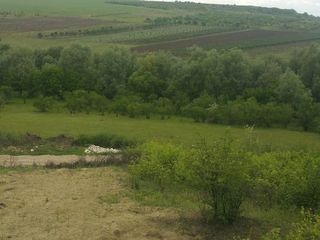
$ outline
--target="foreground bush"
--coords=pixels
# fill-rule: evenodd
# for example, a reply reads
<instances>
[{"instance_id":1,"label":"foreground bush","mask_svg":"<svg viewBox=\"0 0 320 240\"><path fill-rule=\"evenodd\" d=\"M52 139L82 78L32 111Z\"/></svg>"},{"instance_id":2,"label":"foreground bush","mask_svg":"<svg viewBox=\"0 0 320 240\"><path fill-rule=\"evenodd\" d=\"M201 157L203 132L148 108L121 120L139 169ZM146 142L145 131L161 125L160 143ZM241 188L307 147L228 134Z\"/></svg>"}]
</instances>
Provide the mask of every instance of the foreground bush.
<instances>
[{"instance_id":1,"label":"foreground bush","mask_svg":"<svg viewBox=\"0 0 320 240\"><path fill-rule=\"evenodd\" d=\"M142 153L141 158L129 168L133 177L135 186L137 186L137 179L152 182L159 186L161 190L173 184L177 183L190 189L200 197L199 207L201 207L203 215L208 222L212 220L224 223L229 223L235 220L240 214L240 207L244 198L248 184L248 180L246 162L247 158L245 154L233 149L229 140L225 140L217 143L211 146L201 145L200 147L190 150L168 144L162 144L152 143L144 145L141 149Z\"/></svg>"},{"instance_id":2,"label":"foreground bush","mask_svg":"<svg viewBox=\"0 0 320 240\"><path fill-rule=\"evenodd\" d=\"M232 147L232 143L231 139L225 139L212 145L206 145L205 143L194 149L190 152L190 156L181 164L184 165L180 168L187 181L193 188L199 192L202 210L204 215L208 221L216 221L224 223L230 223L240 216L240 207L243 201L249 186L248 167L248 163L249 159L245 153L240 151L236 148Z\"/></svg>"},{"instance_id":3,"label":"foreground bush","mask_svg":"<svg viewBox=\"0 0 320 240\"><path fill-rule=\"evenodd\" d=\"M312 153L298 152L268 152L254 151L239 141L235 141L228 137L212 144L201 143L190 149L168 144L153 143L145 144L139 149L140 153L137 158L130 167L134 187L141 187L144 182L150 183L159 188L161 192L172 186L188 191L193 196L198 196L197 205L201 208L203 216L208 222L233 223L241 214L241 206L244 201L249 202L258 207L267 208L278 206L285 208L306 208L316 212L320 210L320 158Z\"/></svg>"},{"instance_id":4,"label":"foreground bush","mask_svg":"<svg viewBox=\"0 0 320 240\"><path fill-rule=\"evenodd\" d=\"M141 156L137 163L132 165L130 168L130 172L133 176L134 182L135 187L138 187L141 180L151 181L157 184L162 190L178 181L177 168L178 162L186 157L186 151L179 147L174 146L170 144L159 144L154 142L146 144L140 147Z\"/></svg>"},{"instance_id":5,"label":"foreground bush","mask_svg":"<svg viewBox=\"0 0 320 240\"><path fill-rule=\"evenodd\" d=\"M311 154L303 153L287 152L277 153L273 152L260 155L252 155L252 168L251 176L253 197L256 201L268 206L275 204L280 204L286 206L290 205L292 206L310 208L316 210L320 208L320 158Z\"/></svg>"},{"instance_id":6,"label":"foreground bush","mask_svg":"<svg viewBox=\"0 0 320 240\"><path fill-rule=\"evenodd\" d=\"M270 232L264 236L263 235L262 240L316 240L320 239L320 215L314 215L310 213L306 212L308 213L303 213L303 219L301 222L293 224L291 231L285 236L281 236L281 230L279 229L274 229Z\"/></svg>"}]
</instances>

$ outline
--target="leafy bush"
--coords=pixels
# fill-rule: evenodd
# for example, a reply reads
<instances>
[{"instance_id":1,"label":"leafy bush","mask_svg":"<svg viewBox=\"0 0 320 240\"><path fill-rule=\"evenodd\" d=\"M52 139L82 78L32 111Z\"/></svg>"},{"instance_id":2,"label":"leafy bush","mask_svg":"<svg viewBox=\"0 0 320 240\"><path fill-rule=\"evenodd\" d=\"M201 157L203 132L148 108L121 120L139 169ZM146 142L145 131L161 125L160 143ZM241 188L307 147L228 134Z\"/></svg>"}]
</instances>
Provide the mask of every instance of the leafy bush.
<instances>
[{"instance_id":1,"label":"leafy bush","mask_svg":"<svg viewBox=\"0 0 320 240\"><path fill-rule=\"evenodd\" d=\"M125 138L125 137L109 134L100 134L96 135L91 135L93 136L87 135L80 135L74 143L77 145L82 145L80 146L92 144L97 145L102 147L123 148L130 146L135 146L138 142L137 140Z\"/></svg>"},{"instance_id":2,"label":"leafy bush","mask_svg":"<svg viewBox=\"0 0 320 240\"><path fill-rule=\"evenodd\" d=\"M94 111L98 112L103 115L107 110L108 108L108 101L105 97L100 95L95 92L89 92L82 90L77 90L70 93L66 94L66 107L69 111L71 113L81 112L85 112L88 114L93 111Z\"/></svg>"},{"instance_id":3,"label":"leafy bush","mask_svg":"<svg viewBox=\"0 0 320 240\"><path fill-rule=\"evenodd\" d=\"M186 153L182 148L169 144L159 144L154 142L150 142L152 143L144 144L140 149L141 153L141 157L137 163L133 164L130 168L130 172L133 177L135 186L138 187L139 185L139 180L145 180L153 182L160 186L161 190L164 190L167 186L177 182L178 178L176 169L178 162L186 157Z\"/></svg>"},{"instance_id":4,"label":"leafy bush","mask_svg":"<svg viewBox=\"0 0 320 240\"><path fill-rule=\"evenodd\" d=\"M320 215L314 215L309 212L303 212L303 219L301 222L293 224L291 231L285 236L282 237L280 233L282 231L279 229L274 229L270 232L264 236L263 235L262 240L306 240L310 239L311 240L315 240L320 239Z\"/></svg>"},{"instance_id":5,"label":"leafy bush","mask_svg":"<svg viewBox=\"0 0 320 240\"><path fill-rule=\"evenodd\" d=\"M33 104L34 107L40 112L50 112L48 111L52 110L54 103L54 99L51 97L41 97L37 99L36 99Z\"/></svg>"},{"instance_id":6,"label":"leafy bush","mask_svg":"<svg viewBox=\"0 0 320 240\"><path fill-rule=\"evenodd\" d=\"M201 200L200 204L204 217L209 221L213 220L224 223L229 223L235 220L240 214L240 207L244 198L248 185L247 166L246 166L248 158L245 154L233 148L230 140L226 140L217 143L212 146L208 146L205 144L191 150L187 150L181 147L174 146L170 144L165 144L151 143L143 145L141 149L141 158L129 168L134 181L134 186L139 187L139 180L142 180L155 183L162 190L174 184L178 184L182 187L183 185L193 192L199 194Z\"/></svg>"},{"instance_id":7,"label":"leafy bush","mask_svg":"<svg viewBox=\"0 0 320 240\"><path fill-rule=\"evenodd\" d=\"M240 151L232 145L232 140L228 138L209 146L204 143L190 152L189 157L182 165L180 168L187 181L195 190L199 191L203 213L208 221L216 221L224 223L232 223L240 214L240 207L246 194L249 183L248 179L248 163L249 159L246 153Z\"/></svg>"},{"instance_id":8,"label":"leafy bush","mask_svg":"<svg viewBox=\"0 0 320 240\"><path fill-rule=\"evenodd\" d=\"M193 196L198 195L200 200L197 204L201 207L203 215L208 221L216 221L224 223L232 223L240 214L241 205L245 199L255 205L269 208L275 206L312 209L313 213L320 210L320 159L316 154L303 152L285 151L281 152L269 151L260 151L256 141L250 143L249 147L241 141L234 141L231 137L227 137L212 144L201 143L192 148L188 149L170 144L150 143L142 145L136 152L134 160L130 167L134 187L145 187L145 182L152 183L162 191L174 186L187 190ZM255 151L255 147L259 150Z\"/></svg>"},{"instance_id":9,"label":"leafy bush","mask_svg":"<svg viewBox=\"0 0 320 240\"><path fill-rule=\"evenodd\" d=\"M320 180L319 176L320 168L320 158L310 154L289 152L285 152L281 153L268 153L260 155L252 155L251 177L253 185L253 197L259 202L264 202L261 204L266 204L269 206L273 204L292 205L299 207L304 207L316 210L320 208Z\"/></svg>"}]
</instances>

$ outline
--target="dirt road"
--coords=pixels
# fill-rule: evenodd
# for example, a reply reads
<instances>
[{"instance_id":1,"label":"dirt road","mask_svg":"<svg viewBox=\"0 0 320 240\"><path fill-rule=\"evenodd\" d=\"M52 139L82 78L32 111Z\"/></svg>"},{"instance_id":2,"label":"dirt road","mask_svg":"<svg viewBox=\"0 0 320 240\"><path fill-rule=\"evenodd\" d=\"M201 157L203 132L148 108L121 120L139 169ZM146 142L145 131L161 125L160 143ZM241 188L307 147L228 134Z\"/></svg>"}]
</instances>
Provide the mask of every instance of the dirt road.
<instances>
[{"instance_id":1,"label":"dirt road","mask_svg":"<svg viewBox=\"0 0 320 240\"><path fill-rule=\"evenodd\" d=\"M16 156L4 155L0 155L0 166L8 167L27 166L31 166L35 165L40 166L44 166L51 163L56 165L63 164L71 164L76 162L80 160L80 159L84 160L88 162L99 161L105 159L107 159L107 157L97 156L88 156L66 155L57 156L51 155L46 155L34 156L28 155Z\"/></svg>"}]
</instances>

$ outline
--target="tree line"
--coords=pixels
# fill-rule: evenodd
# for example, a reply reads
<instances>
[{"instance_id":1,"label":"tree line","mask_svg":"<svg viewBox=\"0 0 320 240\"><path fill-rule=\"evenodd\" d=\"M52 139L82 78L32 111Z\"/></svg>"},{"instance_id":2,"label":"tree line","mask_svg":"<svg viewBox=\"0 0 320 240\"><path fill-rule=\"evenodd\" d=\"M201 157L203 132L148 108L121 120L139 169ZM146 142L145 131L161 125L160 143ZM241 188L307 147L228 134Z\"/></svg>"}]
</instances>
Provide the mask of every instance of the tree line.
<instances>
[{"instance_id":1,"label":"tree line","mask_svg":"<svg viewBox=\"0 0 320 240\"><path fill-rule=\"evenodd\" d=\"M159 52L140 55L123 48L109 47L100 53L92 53L89 48L79 45L74 45L65 48L59 47L33 50L27 49L13 49L6 45L0 45L0 102L4 103L12 95L26 99L40 97L39 109L47 111L53 101L64 101L66 107L71 113L97 111L102 113L109 111L122 115L151 117L154 113L160 115L164 118L173 115L181 115L190 117L199 122L205 122L235 125L254 125L264 127L280 127L319 132L320 124L320 47L316 45L295 51L288 60L273 56L268 56L256 59L249 58L244 52L238 49L220 50L204 50L196 47L189 49L184 56L176 56L167 52Z\"/></svg>"}]
</instances>

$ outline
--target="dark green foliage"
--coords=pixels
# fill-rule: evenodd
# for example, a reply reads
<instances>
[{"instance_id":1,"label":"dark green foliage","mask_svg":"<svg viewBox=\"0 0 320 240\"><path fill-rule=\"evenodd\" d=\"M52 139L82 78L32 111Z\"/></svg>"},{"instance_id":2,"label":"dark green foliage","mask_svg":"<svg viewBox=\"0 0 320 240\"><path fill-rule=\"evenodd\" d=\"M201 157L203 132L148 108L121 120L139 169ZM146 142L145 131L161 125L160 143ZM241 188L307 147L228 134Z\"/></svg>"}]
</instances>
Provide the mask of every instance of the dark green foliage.
<instances>
[{"instance_id":1,"label":"dark green foliage","mask_svg":"<svg viewBox=\"0 0 320 240\"><path fill-rule=\"evenodd\" d=\"M84 112L88 114L91 112L98 112L103 115L107 110L108 108L108 103L107 99L103 96L100 95L95 92L88 92L84 90L77 90L72 92L65 95L66 103L66 107L69 111L71 113Z\"/></svg>"},{"instance_id":2,"label":"dark green foliage","mask_svg":"<svg viewBox=\"0 0 320 240\"><path fill-rule=\"evenodd\" d=\"M0 86L0 97L6 102L7 102L12 98L13 98L15 94L13 89L11 88L13 87L5 86Z\"/></svg>"},{"instance_id":3,"label":"dark green foliage","mask_svg":"<svg viewBox=\"0 0 320 240\"><path fill-rule=\"evenodd\" d=\"M33 106L40 112L50 112L48 111L52 110L54 103L54 99L51 97L40 97L34 101Z\"/></svg>"},{"instance_id":4,"label":"dark green foliage","mask_svg":"<svg viewBox=\"0 0 320 240\"><path fill-rule=\"evenodd\" d=\"M98 80L97 85L97 89L99 93L107 97L112 98L121 93L121 89L125 87L128 83L129 78L132 74L134 70L135 66L135 60L133 55L130 51L120 48L109 48L100 55L96 55L94 60L97 71Z\"/></svg>"},{"instance_id":5,"label":"dark green foliage","mask_svg":"<svg viewBox=\"0 0 320 240\"><path fill-rule=\"evenodd\" d=\"M53 96L57 97L62 98L64 89L64 84L65 86L64 79L63 70L59 67L57 65L51 64L46 63L42 68L40 74L39 73L38 86L39 92L45 96Z\"/></svg>"},{"instance_id":6,"label":"dark green foliage","mask_svg":"<svg viewBox=\"0 0 320 240\"><path fill-rule=\"evenodd\" d=\"M295 53L288 62L274 56L251 61L245 53L237 49L207 51L196 47L189 49L185 57L178 57L165 52L150 53L139 56L125 49L119 48L109 48L100 54L92 55L90 49L77 45L65 48L52 48L45 50L30 51L23 49L7 50L0 53L0 94L6 103L14 92L25 100L29 97L46 96L65 101L65 105L70 113L84 112L88 114L92 112L98 112L102 115L108 111L121 115L150 118L154 115L159 115L163 119L174 114L180 114L194 119L195 121L233 125L254 125L264 127L283 127L300 130L319 132L320 126L320 112L318 92L319 79L318 66L320 51L316 45Z\"/></svg>"},{"instance_id":7,"label":"dark green foliage","mask_svg":"<svg viewBox=\"0 0 320 240\"><path fill-rule=\"evenodd\" d=\"M4 97L0 96L0 110L3 108L6 103L6 101Z\"/></svg>"}]
</instances>

